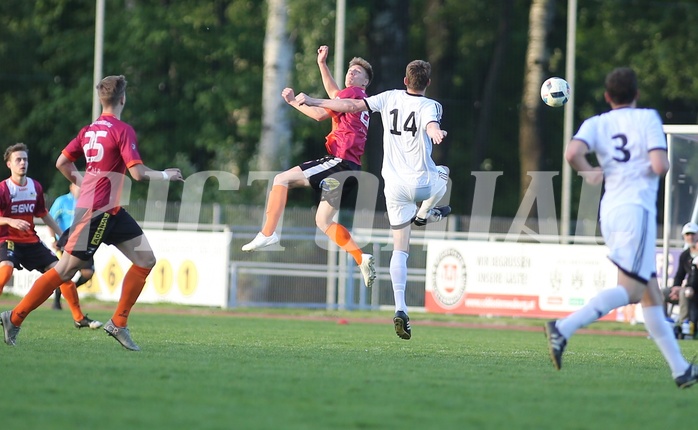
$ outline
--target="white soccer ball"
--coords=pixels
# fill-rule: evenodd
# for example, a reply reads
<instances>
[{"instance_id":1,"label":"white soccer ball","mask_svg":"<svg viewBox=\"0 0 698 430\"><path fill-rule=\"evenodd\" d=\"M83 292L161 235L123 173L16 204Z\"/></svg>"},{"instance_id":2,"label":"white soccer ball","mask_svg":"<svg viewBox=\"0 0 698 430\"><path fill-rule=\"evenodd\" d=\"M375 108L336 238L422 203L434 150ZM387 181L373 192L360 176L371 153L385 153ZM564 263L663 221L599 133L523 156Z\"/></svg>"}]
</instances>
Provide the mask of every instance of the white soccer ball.
<instances>
[{"instance_id":1,"label":"white soccer ball","mask_svg":"<svg viewBox=\"0 0 698 430\"><path fill-rule=\"evenodd\" d=\"M570 93L570 87L566 80L558 77L551 77L544 82L541 87L541 98L548 106L555 107L563 106L568 101Z\"/></svg>"}]
</instances>

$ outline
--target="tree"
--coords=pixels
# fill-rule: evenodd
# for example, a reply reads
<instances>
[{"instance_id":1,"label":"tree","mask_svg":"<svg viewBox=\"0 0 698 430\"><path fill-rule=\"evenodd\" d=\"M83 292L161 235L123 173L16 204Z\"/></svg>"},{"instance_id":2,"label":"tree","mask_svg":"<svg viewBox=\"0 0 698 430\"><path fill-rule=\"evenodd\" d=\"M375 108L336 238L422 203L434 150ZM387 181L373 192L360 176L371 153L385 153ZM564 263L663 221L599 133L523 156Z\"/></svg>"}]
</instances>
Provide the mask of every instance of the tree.
<instances>
[{"instance_id":1,"label":"tree","mask_svg":"<svg viewBox=\"0 0 698 430\"><path fill-rule=\"evenodd\" d=\"M549 59L549 52L547 48L547 40L552 19L554 0L533 0L530 10L529 21L528 46L526 52L526 65L520 114L519 133L520 181L520 196L524 195L530 182L529 172L540 171L541 150L542 146L539 124L539 117L541 105L540 94L540 86L544 79L544 75Z\"/></svg>"},{"instance_id":2,"label":"tree","mask_svg":"<svg viewBox=\"0 0 698 430\"><path fill-rule=\"evenodd\" d=\"M371 3L369 51L369 56L374 73L374 78L369 88L370 94L376 94L389 89L404 88L403 79L407 62L408 44L407 30L409 21L408 4L400 0L388 0ZM381 178L381 191L382 189L382 178L379 173L382 165L383 129L380 119L371 117L365 155L368 171ZM385 199L379 195L377 204L379 209L385 207ZM391 49L384 49L387 45Z\"/></svg>"},{"instance_id":3,"label":"tree","mask_svg":"<svg viewBox=\"0 0 698 430\"><path fill-rule=\"evenodd\" d=\"M262 90L262 128L258 151L257 167L263 171L283 170L289 167L290 159L290 126L286 108L286 104L280 96L281 92L288 84L292 60L292 49L286 29L287 15L287 6L285 0L268 0L268 9L266 31L264 42L264 74Z\"/></svg>"}]
</instances>

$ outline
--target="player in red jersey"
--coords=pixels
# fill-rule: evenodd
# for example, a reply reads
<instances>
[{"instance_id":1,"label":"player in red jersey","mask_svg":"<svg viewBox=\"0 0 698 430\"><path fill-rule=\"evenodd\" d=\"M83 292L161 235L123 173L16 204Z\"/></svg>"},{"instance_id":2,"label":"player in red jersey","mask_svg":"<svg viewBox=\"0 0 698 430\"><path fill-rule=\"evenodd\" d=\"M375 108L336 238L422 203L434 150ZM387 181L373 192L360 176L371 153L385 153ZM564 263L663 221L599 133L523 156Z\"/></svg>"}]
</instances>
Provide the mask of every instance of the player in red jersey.
<instances>
[{"instance_id":1,"label":"player in red jersey","mask_svg":"<svg viewBox=\"0 0 698 430\"><path fill-rule=\"evenodd\" d=\"M75 273L88 262L101 243L114 245L133 263L123 279L121 296L112 318L104 327L107 334L115 338L124 348L135 351L141 350L131 337L127 324L129 314L139 295L156 260L148 241L139 225L118 203L127 169L135 181L183 181L181 173L176 167L157 172L144 165L139 153L135 132L132 127L119 119L126 101L126 80L124 76L107 76L96 86L102 107L102 114L97 120L82 129L79 134L65 147L55 165L64 176L81 187L81 193L77 202L74 222L70 229L62 234L67 237L63 256L54 268L50 269L36 281L28 293L13 310L2 312L0 318L3 327L5 344L13 346L22 323L29 314L49 297L58 285L72 278ZM86 158L86 169L84 178L73 163L81 157Z\"/></svg>"},{"instance_id":2,"label":"player in red jersey","mask_svg":"<svg viewBox=\"0 0 698 430\"><path fill-rule=\"evenodd\" d=\"M318 121L332 118L332 130L326 138L325 144L328 155L319 159L305 162L275 176L271 192L268 197L265 223L260 233L249 243L243 246L242 250L248 252L278 243L279 238L275 231L287 201L288 189L298 187L311 187L323 193L316 214L316 225L337 245L352 255L360 269L366 286L371 288L376 276L373 256L362 252L345 227L333 221L333 217L337 214L343 192L348 191L354 182L349 180L342 188L342 181L333 176L343 177L340 173L360 170L361 159L366 143L369 115L365 112L354 114L339 113L319 108L304 106L297 103L292 89L287 88L281 93L286 102L304 114ZM362 99L366 97L365 90L370 83L373 75L372 66L359 56L352 59L345 77L345 88L340 90L331 74L326 62L328 51L328 46L321 46L318 50L317 62L320 70L324 87L330 98L343 98Z\"/></svg>"},{"instance_id":3,"label":"player in red jersey","mask_svg":"<svg viewBox=\"0 0 698 430\"><path fill-rule=\"evenodd\" d=\"M56 265L58 261L58 257L42 243L35 230L34 217L41 218L47 226L57 232L62 231L46 208L43 189L40 183L27 176L28 164L28 150L25 144L17 143L7 148L3 156L12 176L0 183L0 294L12 275L15 268L45 272ZM67 279L59 288L69 305L76 328L88 327L94 329L101 327L103 323L91 319L82 313L75 283Z\"/></svg>"}]
</instances>

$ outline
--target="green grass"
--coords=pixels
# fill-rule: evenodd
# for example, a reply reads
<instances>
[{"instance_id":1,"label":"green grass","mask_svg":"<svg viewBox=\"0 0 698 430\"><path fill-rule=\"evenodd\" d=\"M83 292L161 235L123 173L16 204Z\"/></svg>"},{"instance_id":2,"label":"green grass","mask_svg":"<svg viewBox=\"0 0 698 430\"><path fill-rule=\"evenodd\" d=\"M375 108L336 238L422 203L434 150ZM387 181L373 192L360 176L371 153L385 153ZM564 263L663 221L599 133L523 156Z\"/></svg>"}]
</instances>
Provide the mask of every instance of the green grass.
<instances>
[{"instance_id":1,"label":"green grass","mask_svg":"<svg viewBox=\"0 0 698 430\"><path fill-rule=\"evenodd\" d=\"M101 330L73 330L69 313L40 308L26 320L14 349L0 344L0 427L8 429L395 429L466 429L690 428L695 419L692 411L698 389L677 390L668 368L652 341L642 336L578 334L571 340L561 372L552 369L541 330L532 331L419 325L430 316L413 314L413 339L406 342L395 337L388 313L372 313L371 317L386 317L382 324L352 320L353 314L306 312L301 315L350 318L349 324L339 324L332 318L313 320L298 319L299 313L263 318L252 314L199 310L193 313L181 308L155 308L157 312L139 312L138 305L130 321L133 337L143 350L139 353L127 352ZM698 342L681 341L685 356L692 357L698 352ZM89 315L106 321L111 312L103 309Z\"/></svg>"}]
</instances>

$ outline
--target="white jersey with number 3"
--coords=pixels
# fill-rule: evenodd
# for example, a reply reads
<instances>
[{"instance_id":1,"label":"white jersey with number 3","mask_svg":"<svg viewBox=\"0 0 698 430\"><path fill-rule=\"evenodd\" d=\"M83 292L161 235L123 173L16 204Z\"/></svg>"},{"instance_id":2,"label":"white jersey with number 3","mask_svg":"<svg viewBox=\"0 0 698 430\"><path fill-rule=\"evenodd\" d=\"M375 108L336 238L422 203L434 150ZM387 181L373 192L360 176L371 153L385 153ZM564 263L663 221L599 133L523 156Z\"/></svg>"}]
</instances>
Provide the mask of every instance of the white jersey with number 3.
<instances>
[{"instance_id":1,"label":"white jersey with number 3","mask_svg":"<svg viewBox=\"0 0 698 430\"><path fill-rule=\"evenodd\" d=\"M652 170L648 152L655 150L666 150L667 146L660 117L656 110L626 107L615 109L588 119L583 123L574 138L587 144L591 152L595 152L600 165L604 171L605 191L601 204L601 213L622 205L633 204L642 206L652 214L656 214L656 206L659 178Z\"/></svg>"},{"instance_id":2,"label":"white jersey with number 3","mask_svg":"<svg viewBox=\"0 0 698 430\"><path fill-rule=\"evenodd\" d=\"M426 131L427 124L431 122L441 123L442 107L438 102L421 95L408 94L405 90L390 90L364 99L371 112L380 112L384 131L384 154L382 170L382 175L386 183L393 182L403 183L418 186L425 186L434 182L438 177L439 173L431 156L432 152L432 142Z\"/></svg>"}]
</instances>

